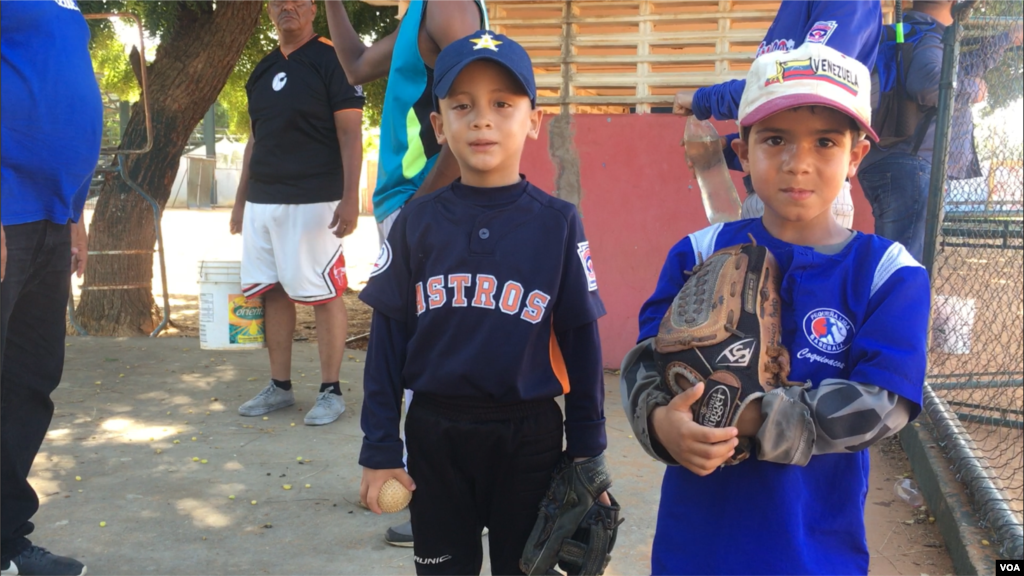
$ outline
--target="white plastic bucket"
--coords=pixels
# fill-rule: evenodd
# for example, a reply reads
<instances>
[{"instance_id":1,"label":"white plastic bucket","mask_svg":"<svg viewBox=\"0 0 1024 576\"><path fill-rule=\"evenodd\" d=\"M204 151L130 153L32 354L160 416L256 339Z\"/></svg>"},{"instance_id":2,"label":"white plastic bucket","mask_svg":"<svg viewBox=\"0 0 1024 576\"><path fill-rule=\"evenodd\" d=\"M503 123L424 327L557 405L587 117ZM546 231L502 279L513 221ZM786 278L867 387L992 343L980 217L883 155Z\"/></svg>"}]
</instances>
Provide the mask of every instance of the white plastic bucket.
<instances>
[{"instance_id":1,"label":"white plastic bucket","mask_svg":"<svg viewBox=\"0 0 1024 576\"><path fill-rule=\"evenodd\" d=\"M235 350L265 348L264 328L264 310L262 296L247 300L243 294L240 281L240 261L201 261L199 267L199 296L200 348L208 350Z\"/></svg>"},{"instance_id":2,"label":"white plastic bucket","mask_svg":"<svg viewBox=\"0 0 1024 576\"><path fill-rule=\"evenodd\" d=\"M962 355L971 353L973 327L976 313L975 300L951 296L942 296L938 295L934 297L932 323L932 348L945 353Z\"/></svg>"}]
</instances>

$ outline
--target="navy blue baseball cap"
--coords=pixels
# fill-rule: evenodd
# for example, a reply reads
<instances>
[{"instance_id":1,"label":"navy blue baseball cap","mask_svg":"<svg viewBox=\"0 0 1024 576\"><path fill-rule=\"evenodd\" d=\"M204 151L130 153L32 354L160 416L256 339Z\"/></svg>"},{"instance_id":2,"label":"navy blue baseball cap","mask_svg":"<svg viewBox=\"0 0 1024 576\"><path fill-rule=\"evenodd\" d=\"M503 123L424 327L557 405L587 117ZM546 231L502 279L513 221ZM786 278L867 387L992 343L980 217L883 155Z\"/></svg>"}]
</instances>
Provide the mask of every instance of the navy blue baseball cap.
<instances>
[{"instance_id":1,"label":"navy blue baseball cap","mask_svg":"<svg viewBox=\"0 0 1024 576\"><path fill-rule=\"evenodd\" d=\"M439 100L446 97L455 79L465 66L472 62L480 60L489 60L504 66L518 79L530 99L532 108L536 106L536 87L531 59L525 49L515 41L501 34L486 30L481 30L451 43L440 52L435 65L433 90L435 111Z\"/></svg>"}]
</instances>

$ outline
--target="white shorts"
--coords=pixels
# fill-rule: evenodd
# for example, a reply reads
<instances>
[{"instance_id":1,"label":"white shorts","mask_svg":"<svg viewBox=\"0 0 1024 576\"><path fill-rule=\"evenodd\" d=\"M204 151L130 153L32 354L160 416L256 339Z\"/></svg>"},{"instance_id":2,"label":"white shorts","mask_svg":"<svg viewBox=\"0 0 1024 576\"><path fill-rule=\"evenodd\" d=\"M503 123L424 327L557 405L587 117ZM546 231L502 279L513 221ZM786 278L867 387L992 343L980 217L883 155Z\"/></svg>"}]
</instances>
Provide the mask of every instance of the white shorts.
<instances>
[{"instance_id":1,"label":"white shorts","mask_svg":"<svg viewBox=\"0 0 1024 576\"><path fill-rule=\"evenodd\" d=\"M383 245L390 231L401 212L401 207L385 218L384 222L377 223L377 226L380 245Z\"/></svg>"},{"instance_id":2,"label":"white shorts","mask_svg":"<svg viewBox=\"0 0 1024 576\"><path fill-rule=\"evenodd\" d=\"M837 222L844 228L851 229L853 225L854 208L851 191L851 184L847 180L832 205L832 212ZM764 203L754 194L750 194L744 199L741 209L741 219L760 218L764 212Z\"/></svg>"},{"instance_id":3,"label":"white shorts","mask_svg":"<svg viewBox=\"0 0 1024 576\"><path fill-rule=\"evenodd\" d=\"M293 205L257 204L247 202L243 218L241 282L245 296L249 299L264 293L279 283L292 301L302 304L315 305L331 301L343 293L348 283L341 239L337 238L329 228L338 202Z\"/></svg>"}]
</instances>

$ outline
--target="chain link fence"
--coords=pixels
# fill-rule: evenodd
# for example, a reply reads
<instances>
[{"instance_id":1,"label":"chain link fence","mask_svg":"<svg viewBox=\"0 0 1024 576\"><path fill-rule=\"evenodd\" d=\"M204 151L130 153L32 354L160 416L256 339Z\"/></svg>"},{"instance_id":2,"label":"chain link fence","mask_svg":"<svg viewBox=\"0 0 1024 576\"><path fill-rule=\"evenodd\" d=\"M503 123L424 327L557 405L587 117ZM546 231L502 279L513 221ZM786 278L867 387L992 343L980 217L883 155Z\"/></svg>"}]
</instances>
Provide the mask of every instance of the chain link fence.
<instances>
[{"instance_id":1,"label":"chain link fence","mask_svg":"<svg viewBox=\"0 0 1024 576\"><path fill-rule=\"evenodd\" d=\"M958 479L965 483L983 525L993 529L1003 558L1022 557L1022 512L1024 508L1024 232L1024 137L1021 130L1024 125L1024 80L1021 44L1022 0L992 0L958 4L957 23L947 29L944 68L936 130L935 159L931 180L929 224L924 261L931 273L934 293L928 381L925 392L926 409Z\"/></svg>"}]
</instances>

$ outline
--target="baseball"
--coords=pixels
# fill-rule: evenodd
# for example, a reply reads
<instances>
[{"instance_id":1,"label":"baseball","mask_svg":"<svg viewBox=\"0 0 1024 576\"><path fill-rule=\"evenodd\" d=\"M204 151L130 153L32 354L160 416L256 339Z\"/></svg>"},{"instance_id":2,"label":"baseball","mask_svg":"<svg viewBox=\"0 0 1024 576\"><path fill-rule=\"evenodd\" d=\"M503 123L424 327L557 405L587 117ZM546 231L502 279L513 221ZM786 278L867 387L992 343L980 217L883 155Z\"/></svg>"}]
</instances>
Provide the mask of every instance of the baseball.
<instances>
[{"instance_id":1,"label":"baseball","mask_svg":"<svg viewBox=\"0 0 1024 576\"><path fill-rule=\"evenodd\" d=\"M391 478L384 483L378 495L378 504L383 513L396 513L406 508L410 502L413 494L407 489L395 478Z\"/></svg>"}]
</instances>

